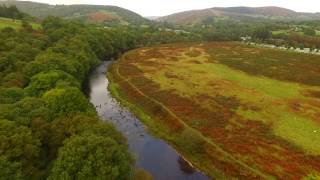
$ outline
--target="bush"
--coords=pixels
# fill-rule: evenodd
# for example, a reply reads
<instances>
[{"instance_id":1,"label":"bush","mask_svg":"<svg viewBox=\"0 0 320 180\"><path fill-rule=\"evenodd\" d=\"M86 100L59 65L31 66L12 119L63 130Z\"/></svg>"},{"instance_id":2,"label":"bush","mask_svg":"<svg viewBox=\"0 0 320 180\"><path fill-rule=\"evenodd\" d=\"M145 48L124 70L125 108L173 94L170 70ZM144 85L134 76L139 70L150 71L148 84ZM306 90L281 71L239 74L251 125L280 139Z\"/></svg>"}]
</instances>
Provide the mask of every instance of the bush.
<instances>
[{"instance_id":1,"label":"bush","mask_svg":"<svg viewBox=\"0 0 320 180\"><path fill-rule=\"evenodd\" d=\"M202 153L204 149L205 142L200 135L195 133L196 132L189 130L191 129L185 129L181 134L180 139L181 137L181 143L183 143L183 146L180 147L184 147L188 152L197 153Z\"/></svg>"}]
</instances>

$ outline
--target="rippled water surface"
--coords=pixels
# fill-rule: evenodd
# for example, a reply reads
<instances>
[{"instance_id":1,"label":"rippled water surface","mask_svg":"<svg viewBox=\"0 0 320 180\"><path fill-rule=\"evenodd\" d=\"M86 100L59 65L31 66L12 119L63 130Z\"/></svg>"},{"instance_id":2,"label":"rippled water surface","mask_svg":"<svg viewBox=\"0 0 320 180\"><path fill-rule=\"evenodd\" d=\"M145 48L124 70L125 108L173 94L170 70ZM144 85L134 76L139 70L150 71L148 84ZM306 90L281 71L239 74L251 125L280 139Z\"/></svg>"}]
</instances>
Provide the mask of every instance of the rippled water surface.
<instances>
[{"instance_id":1,"label":"rippled water surface","mask_svg":"<svg viewBox=\"0 0 320 180\"><path fill-rule=\"evenodd\" d=\"M112 97L107 89L108 84L108 80L106 77L106 72L108 65L112 62L104 62L93 71L90 77L89 83L90 91L90 100L95 106L100 117L104 120L113 123L117 128L120 131L125 135L128 140L130 150L136 159L136 166L145 169L153 176L155 180L207 180L208 178L200 172L194 169L182 158L177 153L177 152L164 141L149 135L143 124L131 113L125 108L120 106L116 99Z\"/></svg>"}]
</instances>

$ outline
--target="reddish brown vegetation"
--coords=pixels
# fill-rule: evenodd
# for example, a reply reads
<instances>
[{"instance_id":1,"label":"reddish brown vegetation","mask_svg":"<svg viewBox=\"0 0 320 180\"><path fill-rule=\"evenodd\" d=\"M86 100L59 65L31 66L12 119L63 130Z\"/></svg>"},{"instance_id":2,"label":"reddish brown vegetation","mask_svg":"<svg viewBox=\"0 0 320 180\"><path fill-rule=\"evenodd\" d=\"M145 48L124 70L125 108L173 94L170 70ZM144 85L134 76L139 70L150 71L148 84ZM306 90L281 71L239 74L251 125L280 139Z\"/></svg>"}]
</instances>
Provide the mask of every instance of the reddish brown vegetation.
<instances>
[{"instance_id":1,"label":"reddish brown vegetation","mask_svg":"<svg viewBox=\"0 0 320 180\"><path fill-rule=\"evenodd\" d=\"M288 102L288 105L293 112L303 115L307 117L311 117L309 118L312 119L316 122L320 124L320 103L319 101L311 100L304 100L304 101L297 99L293 99ZM306 110L307 108L307 112Z\"/></svg>"},{"instance_id":2,"label":"reddish brown vegetation","mask_svg":"<svg viewBox=\"0 0 320 180\"><path fill-rule=\"evenodd\" d=\"M88 19L90 22L101 23L109 21L112 21L119 20L119 17L118 17L114 15L108 14L101 12L97 12L89 14Z\"/></svg>"},{"instance_id":3,"label":"reddish brown vegetation","mask_svg":"<svg viewBox=\"0 0 320 180\"><path fill-rule=\"evenodd\" d=\"M166 66L166 61L150 60L155 57L158 59L164 58L166 55L171 56L184 52L188 46L170 47L170 45L162 48L153 48L144 52L140 50L136 53L127 54L112 70L116 71L118 68L121 75L128 79L137 89L133 88L128 82L117 76L116 72L113 73L115 80L121 87L121 91L129 101L144 109L146 113L165 126L174 133L182 132L184 126L164 108L158 104L151 101L144 96L150 97L156 101L160 102L179 118L192 128L196 129L238 160L264 173L280 179L300 179L308 174L313 170L320 172L320 157L305 154L302 150L290 144L286 141L273 135L270 125L257 121L246 119L234 113L238 108L247 109L254 111L259 111L259 108L251 105L242 104L236 97L230 97L218 95L213 97L203 94L198 95L191 98L186 98L179 95L172 91L159 90L159 86L152 81L145 78L142 70L137 67L137 64L144 67L153 66L158 66L153 71ZM204 156L211 160L212 166L230 177L237 177L241 179L260 179L254 173L227 157L217 149L206 143L203 147ZM292 110L299 111L300 102L291 102ZM210 101L210 107L205 108L196 102ZM165 73L166 78L180 78L177 76L169 73ZM209 50L215 44L206 44L204 47ZM310 91L311 96L320 96L319 92L314 92ZM248 51L253 51L249 47Z\"/></svg>"},{"instance_id":4,"label":"reddish brown vegetation","mask_svg":"<svg viewBox=\"0 0 320 180\"><path fill-rule=\"evenodd\" d=\"M284 81L296 82L298 83L316 86L320 86L320 63L318 55L307 55L300 53L289 52L283 51L278 51L276 54L274 49L267 49L244 46L240 44L234 43L208 43L203 45L203 47L207 53L211 55L211 60L224 64L232 68L240 70L252 75L257 75L264 76ZM237 51L237 54L230 55L230 49L227 48L230 48Z\"/></svg>"},{"instance_id":5,"label":"reddish brown vegetation","mask_svg":"<svg viewBox=\"0 0 320 180\"><path fill-rule=\"evenodd\" d=\"M311 90L307 92L306 95L317 98L320 98L320 91L317 91Z\"/></svg>"}]
</instances>

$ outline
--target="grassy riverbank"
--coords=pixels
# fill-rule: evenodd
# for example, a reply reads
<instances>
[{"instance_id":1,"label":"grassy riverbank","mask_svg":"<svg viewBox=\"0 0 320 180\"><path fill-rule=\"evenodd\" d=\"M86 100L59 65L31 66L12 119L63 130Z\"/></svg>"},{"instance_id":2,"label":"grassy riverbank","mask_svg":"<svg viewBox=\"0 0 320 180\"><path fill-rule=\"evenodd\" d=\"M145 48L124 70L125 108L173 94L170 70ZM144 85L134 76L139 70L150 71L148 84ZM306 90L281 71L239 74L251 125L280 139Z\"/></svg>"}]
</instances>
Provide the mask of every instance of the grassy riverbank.
<instances>
[{"instance_id":1,"label":"grassy riverbank","mask_svg":"<svg viewBox=\"0 0 320 180\"><path fill-rule=\"evenodd\" d=\"M149 132L155 136L165 140L181 154L181 156L185 157L185 160L190 162L195 167L202 170L206 174L210 177L220 177L220 179L226 179L226 177L215 169L210 166L210 161L204 157L201 153L197 153L192 149L182 148L185 141L179 134L174 133L164 126L160 124L155 121L144 111L142 107L129 101L127 97L120 87L122 82L118 82L114 79L117 79L117 75L113 71L118 64L114 63L108 72L107 77L108 75L109 84L108 88L114 98L116 98L121 104L127 108L146 125ZM200 137L198 141L202 141Z\"/></svg>"},{"instance_id":2,"label":"grassy riverbank","mask_svg":"<svg viewBox=\"0 0 320 180\"><path fill-rule=\"evenodd\" d=\"M190 161L213 178L234 177L250 179L262 178L267 179L298 177L303 178L320 171L318 162L319 156L319 121L318 117L320 103L317 94L320 90L318 78L319 73L312 70L318 68L320 64L316 56L252 47L236 43L208 43L206 44L174 44L143 48L126 53L111 68L108 75L111 82L110 89L114 96L133 111L149 128L151 132L169 142Z\"/></svg>"}]
</instances>

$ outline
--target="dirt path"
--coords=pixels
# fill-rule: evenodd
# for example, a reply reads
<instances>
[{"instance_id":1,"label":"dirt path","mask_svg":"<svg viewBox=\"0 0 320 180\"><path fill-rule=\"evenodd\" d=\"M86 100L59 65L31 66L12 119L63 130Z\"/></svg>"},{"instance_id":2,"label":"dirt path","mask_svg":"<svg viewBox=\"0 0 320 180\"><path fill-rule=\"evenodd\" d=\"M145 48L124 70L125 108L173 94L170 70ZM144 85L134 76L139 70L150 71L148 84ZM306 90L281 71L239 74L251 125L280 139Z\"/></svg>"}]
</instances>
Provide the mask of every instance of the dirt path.
<instances>
[{"instance_id":1,"label":"dirt path","mask_svg":"<svg viewBox=\"0 0 320 180\"><path fill-rule=\"evenodd\" d=\"M219 145L215 144L212 140L208 138L203 135L198 131L194 129L189 126L173 112L167 107L163 104L157 100L149 96L144 93L132 83L130 82L130 78L127 78L121 75L119 71L119 67L118 64L115 64L116 72L118 76L123 80L121 81L126 81L131 87L144 97L150 101L158 105L168 112L168 114L176 119L187 129L198 135L200 137L219 152L221 153L230 160L231 160L241 166L250 171L254 174L259 176L265 179L275 179L275 178L258 170L258 169L253 168L244 162L234 157L229 153L222 149Z\"/></svg>"}]
</instances>

